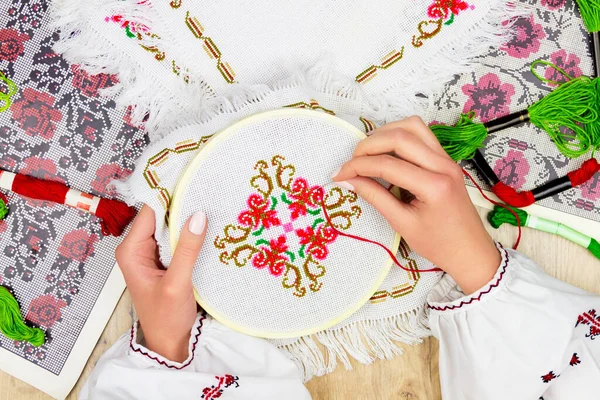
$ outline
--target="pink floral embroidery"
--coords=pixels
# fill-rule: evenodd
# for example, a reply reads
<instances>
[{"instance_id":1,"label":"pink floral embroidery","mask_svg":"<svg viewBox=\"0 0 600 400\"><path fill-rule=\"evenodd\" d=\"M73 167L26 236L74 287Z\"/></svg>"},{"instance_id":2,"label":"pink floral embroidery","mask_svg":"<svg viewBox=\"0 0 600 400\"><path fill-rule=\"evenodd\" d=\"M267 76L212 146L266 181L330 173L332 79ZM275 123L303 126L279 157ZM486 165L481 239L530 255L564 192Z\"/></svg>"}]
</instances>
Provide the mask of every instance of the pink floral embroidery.
<instances>
[{"instance_id":1,"label":"pink floral embroidery","mask_svg":"<svg viewBox=\"0 0 600 400\"><path fill-rule=\"evenodd\" d=\"M511 98L515 93L514 86L508 83L502 83L497 75L493 73L489 73L480 78L477 85L467 84L462 87L463 93L469 97L463 108L463 112L475 111L479 117L481 121L485 122L508 114L511 102Z\"/></svg>"},{"instance_id":2,"label":"pink floral embroidery","mask_svg":"<svg viewBox=\"0 0 600 400\"><path fill-rule=\"evenodd\" d=\"M596 173L594 177L579 187L581 191L581 196L585 198L594 202L600 198L600 174Z\"/></svg>"},{"instance_id":3,"label":"pink floral embroidery","mask_svg":"<svg viewBox=\"0 0 600 400\"><path fill-rule=\"evenodd\" d=\"M494 171L501 180L508 185L516 189L520 189L526 181L526 177L530 170L530 167L528 162L521 151L515 150L509 150L507 154L504 158L497 160L494 166Z\"/></svg>"},{"instance_id":4,"label":"pink floral embroidery","mask_svg":"<svg viewBox=\"0 0 600 400\"><path fill-rule=\"evenodd\" d=\"M118 79L113 75L103 74L91 75L79 67L79 65L71 65L71 70L74 74L72 82L72 85L80 90L82 94L88 97L98 97L99 90L110 86Z\"/></svg>"},{"instance_id":5,"label":"pink floral embroidery","mask_svg":"<svg viewBox=\"0 0 600 400\"><path fill-rule=\"evenodd\" d=\"M566 0L541 0L542 5L550 10L556 10L562 8L566 2Z\"/></svg>"},{"instance_id":6,"label":"pink floral embroidery","mask_svg":"<svg viewBox=\"0 0 600 400\"><path fill-rule=\"evenodd\" d=\"M515 34L510 41L503 45L500 49L506 51L511 56L517 58L528 58L532 53L536 53L539 49L541 40L546 37L543 28L540 24L536 24L532 15L528 18L519 18L514 23Z\"/></svg>"},{"instance_id":7,"label":"pink floral embroidery","mask_svg":"<svg viewBox=\"0 0 600 400\"><path fill-rule=\"evenodd\" d=\"M435 19L446 18L453 14L458 15L460 11L463 11L469 8L469 4L464 1L460 0L436 0L428 7L427 12L428 16Z\"/></svg>"},{"instance_id":8,"label":"pink floral embroidery","mask_svg":"<svg viewBox=\"0 0 600 400\"><path fill-rule=\"evenodd\" d=\"M570 53L569 54L563 49L551 54L550 58L552 63L561 68L572 77L578 77L582 75L582 71L579 67L580 59L576 54ZM566 82L567 78L561 73L554 68L547 66L545 72L544 77L549 80L560 82Z\"/></svg>"},{"instance_id":9,"label":"pink floral embroidery","mask_svg":"<svg viewBox=\"0 0 600 400\"><path fill-rule=\"evenodd\" d=\"M21 99L12 104L10 109L14 120L18 122L20 126L28 136L40 136L44 139L49 140L54 136L56 125L62 118L62 112L52 107L55 100L51 95L29 88L25 88Z\"/></svg>"},{"instance_id":10,"label":"pink floral embroidery","mask_svg":"<svg viewBox=\"0 0 600 400\"><path fill-rule=\"evenodd\" d=\"M279 238L270 240L269 243L270 247L264 246L260 248L261 252L256 253L252 260L252 263L255 268L260 269L267 267L270 273L275 276L280 276L283 272L285 268L285 262L289 261L288 257L283 255L288 249L285 236L280 236Z\"/></svg>"},{"instance_id":11,"label":"pink floral embroidery","mask_svg":"<svg viewBox=\"0 0 600 400\"><path fill-rule=\"evenodd\" d=\"M249 210L244 211L239 215L238 220L242 225L249 226L256 229L260 224L267 229L271 227L280 225L281 223L277 216L277 212L274 210L269 210L270 202L259 195L255 193L249 196L247 202Z\"/></svg>"},{"instance_id":12,"label":"pink floral embroidery","mask_svg":"<svg viewBox=\"0 0 600 400\"><path fill-rule=\"evenodd\" d=\"M94 234L89 234L87 230L83 229L77 229L79 230L72 231L63 236L60 246L58 248L58 252L63 256L69 259L78 261L84 263L88 257L94 253L94 244L98 242L98 236Z\"/></svg>"},{"instance_id":13,"label":"pink floral embroidery","mask_svg":"<svg viewBox=\"0 0 600 400\"><path fill-rule=\"evenodd\" d=\"M304 229L299 229L295 232L300 239L300 245L308 245L307 252L311 254L316 258L323 261L328 255L328 250L327 245L334 242L338 235L336 231L328 226L320 225L316 231L316 233L312 227L307 227Z\"/></svg>"},{"instance_id":14,"label":"pink floral embroidery","mask_svg":"<svg viewBox=\"0 0 600 400\"><path fill-rule=\"evenodd\" d=\"M307 214L307 206L312 208L319 207L324 195L324 189L317 185L309 187L308 182L303 178L298 178L293 181L290 197L294 200L289 206L291 213L291 217L293 220L298 218L299 216L303 216Z\"/></svg>"},{"instance_id":15,"label":"pink floral embroidery","mask_svg":"<svg viewBox=\"0 0 600 400\"><path fill-rule=\"evenodd\" d=\"M46 294L32 300L29 306L26 318L29 321L47 328L51 328L57 321L61 320L61 309L65 307L67 304L64 300L55 298L52 294Z\"/></svg>"}]
</instances>

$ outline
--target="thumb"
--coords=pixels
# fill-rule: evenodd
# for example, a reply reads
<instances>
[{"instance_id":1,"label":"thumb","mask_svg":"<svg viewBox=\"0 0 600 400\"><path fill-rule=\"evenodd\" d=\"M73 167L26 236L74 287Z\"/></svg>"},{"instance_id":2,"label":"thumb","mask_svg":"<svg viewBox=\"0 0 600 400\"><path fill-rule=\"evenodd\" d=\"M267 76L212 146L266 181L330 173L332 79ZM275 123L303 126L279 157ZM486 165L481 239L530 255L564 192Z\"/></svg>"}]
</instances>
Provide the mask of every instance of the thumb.
<instances>
[{"instance_id":1,"label":"thumb","mask_svg":"<svg viewBox=\"0 0 600 400\"><path fill-rule=\"evenodd\" d=\"M165 276L174 286L180 287L191 284L191 278L195 263L198 257L203 244L206 233L207 221L206 213L199 211L193 214L184 226L179 238L171 263Z\"/></svg>"}]
</instances>

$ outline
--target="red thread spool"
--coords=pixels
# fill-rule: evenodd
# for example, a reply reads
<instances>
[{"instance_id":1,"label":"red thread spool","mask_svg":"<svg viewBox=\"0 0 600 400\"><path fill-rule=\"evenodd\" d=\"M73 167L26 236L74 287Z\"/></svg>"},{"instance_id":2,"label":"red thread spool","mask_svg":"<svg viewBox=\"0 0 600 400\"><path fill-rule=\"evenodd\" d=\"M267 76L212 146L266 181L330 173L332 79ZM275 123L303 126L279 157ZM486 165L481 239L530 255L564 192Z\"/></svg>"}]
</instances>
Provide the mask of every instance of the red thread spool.
<instances>
[{"instance_id":1,"label":"red thread spool","mask_svg":"<svg viewBox=\"0 0 600 400\"><path fill-rule=\"evenodd\" d=\"M117 236L121 235L126 227L136 215L136 210L120 201L100 198L71 189L59 182L43 180L26 175L16 174L9 172L0 170L0 186L12 191L20 195L39 200L49 201L74 207L91 213L99 218L103 234Z\"/></svg>"}]
</instances>

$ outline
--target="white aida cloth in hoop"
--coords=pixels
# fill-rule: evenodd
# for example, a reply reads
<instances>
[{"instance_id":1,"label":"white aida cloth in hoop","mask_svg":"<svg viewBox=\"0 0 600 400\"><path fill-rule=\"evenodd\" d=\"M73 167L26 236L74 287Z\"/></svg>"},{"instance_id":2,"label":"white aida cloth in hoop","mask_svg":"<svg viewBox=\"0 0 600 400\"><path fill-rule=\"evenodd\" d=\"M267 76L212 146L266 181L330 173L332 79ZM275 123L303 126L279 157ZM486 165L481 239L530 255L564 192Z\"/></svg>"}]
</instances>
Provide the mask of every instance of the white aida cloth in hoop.
<instances>
[{"instance_id":1,"label":"white aida cloth in hoop","mask_svg":"<svg viewBox=\"0 0 600 400\"><path fill-rule=\"evenodd\" d=\"M188 218L197 211L204 210L209 220L206 242L196 264L193 277L197 300L203 308L222 323L244 333L267 338L289 338L317 332L343 321L370 299L386 277L393 262L384 250L374 245L339 235L338 231L374 240L397 252L400 238L385 219L369 204L352 192L339 188L332 183L331 174L351 157L356 146L366 135L340 118L308 110L284 109L258 114L239 121L211 138L186 169L177 185L169 215L171 249L175 249L178 236Z\"/></svg>"},{"instance_id":2,"label":"white aida cloth in hoop","mask_svg":"<svg viewBox=\"0 0 600 400\"><path fill-rule=\"evenodd\" d=\"M304 108L338 116L366 133L385 123L415 114L427 117L435 93L457 74L471 71L482 55L510 40L513 17L529 13L522 3L505 0L446 0L299 2L284 2L272 0L209 2L186 0L57 0L53 1L54 24L62 33L55 50L90 73L116 73L119 83L104 92L116 95L119 106L131 106L130 122L145 126L151 142L128 182L118 188L128 199L149 204L157 214L156 238L163 248L169 247L168 214L177 181L189 163L211 135L254 113L282 108ZM332 371L339 360L350 369L350 356L364 363L402 353L396 342L415 343L428 334L424 309L426 294L439 278L437 273L406 272L393 266L387 277L365 305L341 323L317 333L296 338L271 339L297 362L308 378ZM412 269L425 269L432 266L401 242L397 255L399 260ZM295 162L302 152L285 155L287 162ZM235 164L242 175L248 167ZM223 160L223 168L228 168L228 160ZM163 250L165 264L170 261Z\"/></svg>"}]
</instances>

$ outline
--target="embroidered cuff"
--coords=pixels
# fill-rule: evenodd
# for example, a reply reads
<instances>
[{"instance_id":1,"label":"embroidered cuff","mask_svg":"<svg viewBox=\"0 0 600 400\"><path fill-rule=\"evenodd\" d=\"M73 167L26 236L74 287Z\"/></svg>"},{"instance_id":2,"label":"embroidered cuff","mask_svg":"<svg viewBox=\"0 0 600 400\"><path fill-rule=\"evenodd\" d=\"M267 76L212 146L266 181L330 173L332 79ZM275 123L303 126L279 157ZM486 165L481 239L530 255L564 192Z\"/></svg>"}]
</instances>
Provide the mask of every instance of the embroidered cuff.
<instances>
[{"instance_id":1,"label":"embroidered cuff","mask_svg":"<svg viewBox=\"0 0 600 400\"><path fill-rule=\"evenodd\" d=\"M499 267L494 276L487 284L477 291L472 294L467 296L463 293L454 280L449 274L445 274L437 285L432 289L427 298L428 308L435 312L436 311L440 312L465 308L469 305L476 303L489 296L492 296L494 291L496 291L505 283L504 279L509 261L509 254L500 244L496 244L499 250L502 258Z\"/></svg>"},{"instance_id":2,"label":"embroidered cuff","mask_svg":"<svg viewBox=\"0 0 600 400\"><path fill-rule=\"evenodd\" d=\"M130 346L129 353L134 355L139 356L156 363L159 366L180 370L190 365L195 356L195 352L206 316L203 314L197 316L195 323L191 330L191 334L189 344L189 349L188 358L181 363L172 361L150 350L145 347L145 342L143 333L139 326L139 321L136 319L131 329L130 338Z\"/></svg>"}]
</instances>

